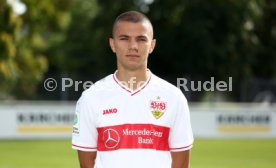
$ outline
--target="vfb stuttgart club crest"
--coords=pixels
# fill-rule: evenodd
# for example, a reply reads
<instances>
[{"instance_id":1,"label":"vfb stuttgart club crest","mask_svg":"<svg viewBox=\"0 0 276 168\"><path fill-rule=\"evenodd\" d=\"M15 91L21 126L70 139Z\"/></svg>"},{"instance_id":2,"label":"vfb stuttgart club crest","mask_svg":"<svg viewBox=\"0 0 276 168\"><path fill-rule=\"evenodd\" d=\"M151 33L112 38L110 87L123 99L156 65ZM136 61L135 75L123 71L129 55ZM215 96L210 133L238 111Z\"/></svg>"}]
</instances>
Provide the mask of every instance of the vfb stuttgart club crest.
<instances>
[{"instance_id":1,"label":"vfb stuttgart club crest","mask_svg":"<svg viewBox=\"0 0 276 168\"><path fill-rule=\"evenodd\" d=\"M159 119L164 113L166 109L167 105L167 104L166 102L158 101L151 101L150 104L151 111L153 115L156 119Z\"/></svg>"}]
</instances>

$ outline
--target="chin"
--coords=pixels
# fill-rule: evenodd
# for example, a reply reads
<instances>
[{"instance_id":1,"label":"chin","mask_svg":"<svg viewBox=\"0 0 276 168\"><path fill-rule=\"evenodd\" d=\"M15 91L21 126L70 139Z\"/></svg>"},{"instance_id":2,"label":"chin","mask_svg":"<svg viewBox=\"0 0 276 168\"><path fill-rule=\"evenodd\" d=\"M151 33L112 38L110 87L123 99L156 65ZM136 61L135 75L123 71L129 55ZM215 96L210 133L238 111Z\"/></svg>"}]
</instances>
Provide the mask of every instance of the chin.
<instances>
[{"instance_id":1,"label":"chin","mask_svg":"<svg viewBox=\"0 0 276 168\"><path fill-rule=\"evenodd\" d=\"M139 65L135 64L137 65L131 64L124 66L124 69L131 70L129 71L134 71L144 69L144 66Z\"/></svg>"}]
</instances>

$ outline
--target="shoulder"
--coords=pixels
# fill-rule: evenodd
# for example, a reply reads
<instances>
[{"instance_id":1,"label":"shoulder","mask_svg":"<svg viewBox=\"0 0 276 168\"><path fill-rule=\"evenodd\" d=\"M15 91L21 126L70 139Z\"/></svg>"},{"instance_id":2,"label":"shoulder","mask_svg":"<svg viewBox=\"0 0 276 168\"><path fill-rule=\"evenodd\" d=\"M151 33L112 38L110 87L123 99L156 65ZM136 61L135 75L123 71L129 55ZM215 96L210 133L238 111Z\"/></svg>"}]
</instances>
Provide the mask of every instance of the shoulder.
<instances>
[{"instance_id":1,"label":"shoulder","mask_svg":"<svg viewBox=\"0 0 276 168\"><path fill-rule=\"evenodd\" d=\"M176 96L180 96L184 94L182 92L179 88L165 80L153 74L152 77L153 83L153 87L157 89L162 92L165 92L173 94Z\"/></svg>"},{"instance_id":2,"label":"shoulder","mask_svg":"<svg viewBox=\"0 0 276 168\"><path fill-rule=\"evenodd\" d=\"M109 88L113 87L115 85L112 82L113 79L112 74L109 75L99 80L92 85L87 89L82 92L81 98L85 98L87 99L91 98L96 97L106 91L110 89Z\"/></svg>"},{"instance_id":3,"label":"shoulder","mask_svg":"<svg viewBox=\"0 0 276 168\"><path fill-rule=\"evenodd\" d=\"M166 95L167 98L172 101L176 104L180 104L187 105L188 103L186 98L182 91L179 88L165 80L155 75L152 75L152 80L153 80L152 84L152 89L153 89L159 93L163 93L161 94Z\"/></svg>"}]
</instances>

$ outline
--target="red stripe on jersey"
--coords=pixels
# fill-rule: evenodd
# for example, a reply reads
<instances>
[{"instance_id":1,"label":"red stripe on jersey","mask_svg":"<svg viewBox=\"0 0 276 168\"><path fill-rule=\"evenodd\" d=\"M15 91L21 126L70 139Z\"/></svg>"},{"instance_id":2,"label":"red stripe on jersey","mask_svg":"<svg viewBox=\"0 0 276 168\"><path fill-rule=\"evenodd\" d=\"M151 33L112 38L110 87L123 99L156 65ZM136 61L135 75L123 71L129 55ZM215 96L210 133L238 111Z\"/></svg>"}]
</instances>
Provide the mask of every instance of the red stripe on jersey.
<instances>
[{"instance_id":1,"label":"red stripe on jersey","mask_svg":"<svg viewBox=\"0 0 276 168\"><path fill-rule=\"evenodd\" d=\"M147 86L151 79L151 73L149 79L147 82L142 88L135 92L130 95L132 96L141 91L142 90Z\"/></svg>"},{"instance_id":2,"label":"red stripe on jersey","mask_svg":"<svg viewBox=\"0 0 276 168\"><path fill-rule=\"evenodd\" d=\"M104 127L97 128L98 134L98 148L97 146L98 151L109 151L121 149L152 149L156 150L169 151L168 137L169 137L170 128L162 126L155 125L149 124L126 124L122 125L118 125L114 126Z\"/></svg>"},{"instance_id":3,"label":"red stripe on jersey","mask_svg":"<svg viewBox=\"0 0 276 168\"><path fill-rule=\"evenodd\" d=\"M184 149L188 148L192 146L192 144L190 144L190 145L182 147L176 148L170 148L170 150L177 150Z\"/></svg>"},{"instance_id":4,"label":"red stripe on jersey","mask_svg":"<svg viewBox=\"0 0 276 168\"><path fill-rule=\"evenodd\" d=\"M71 145L78 148L89 149L97 149L97 147L89 147L79 146L77 145L73 144Z\"/></svg>"},{"instance_id":5,"label":"red stripe on jersey","mask_svg":"<svg viewBox=\"0 0 276 168\"><path fill-rule=\"evenodd\" d=\"M130 95L132 96L136 94L142 90L147 86L151 79L152 74L149 72L149 77L144 85L138 90L133 93L132 92L134 91L132 91L123 85L119 82L115 75L115 73L113 74L113 78L116 83L123 89L132 94Z\"/></svg>"},{"instance_id":6,"label":"red stripe on jersey","mask_svg":"<svg viewBox=\"0 0 276 168\"><path fill-rule=\"evenodd\" d=\"M128 92L131 93L131 91L122 85L121 85L119 81L118 82L115 76L115 74L113 74L113 78L116 83L122 88Z\"/></svg>"}]
</instances>

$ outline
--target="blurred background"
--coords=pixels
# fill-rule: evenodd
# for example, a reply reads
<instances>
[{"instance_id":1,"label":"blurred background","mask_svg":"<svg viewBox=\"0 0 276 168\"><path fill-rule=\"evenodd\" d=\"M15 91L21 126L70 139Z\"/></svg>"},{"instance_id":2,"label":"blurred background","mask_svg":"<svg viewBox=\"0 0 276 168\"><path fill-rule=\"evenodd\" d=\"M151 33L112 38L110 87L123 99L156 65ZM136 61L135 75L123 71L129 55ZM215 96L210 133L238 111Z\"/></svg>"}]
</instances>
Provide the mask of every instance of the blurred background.
<instances>
[{"instance_id":1,"label":"blurred background","mask_svg":"<svg viewBox=\"0 0 276 168\"><path fill-rule=\"evenodd\" d=\"M108 42L113 22L117 15L128 10L136 10L144 12L151 20L154 26L157 43L156 49L149 58L149 67L151 71L172 83L176 84L178 77L183 77L195 81L206 81L213 77L217 80L228 81L228 76L233 78L233 90L229 92L191 92L184 93L190 102L211 101L254 102L266 101L271 102L276 102L276 2L272 0L241 0L237 1L229 0L220 1L216 0L205 1L201 0L174 0L170 1L152 0L101 1L97 0L0 0L0 100L76 100L84 89L80 88L76 92L73 87L65 90L57 89L52 92L46 91L43 85L44 80L50 77L58 81L62 78L71 78L77 81L96 81L116 70L116 59L109 47Z\"/></svg>"},{"instance_id":2,"label":"blurred background","mask_svg":"<svg viewBox=\"0 0 276 168\"><path fill-rule=\"evenodd\" d=\"M149 69L155 74L176 85L178 78L189 79L188 90L181 88L190 103L192 126L196 140L192 152L191 164L193 168L248 167L252 168L263 167L269 168L275 167L276 135L276 0L270 0L129 0L0 0L0 156L1 160L0 168L19 168L78 167L77 156L72 151L70 141L75 103L84 89L82 84L74 85L63 90L61 85L62 79L69 78L75 81L90 81L95 82L116 70L116 58L109 47L108 42L114 20L120 13L130 10L136 10L145 13L150 19L154 27L154 37L157 41L156 48L149 58ZM192 91L190 87L191 81L210 81L212 76L216 82L232 80L232 91ZM57 80L57 88L52 91L45 89L45 81L50 78Z\"/></svg>"}]
</instances>

